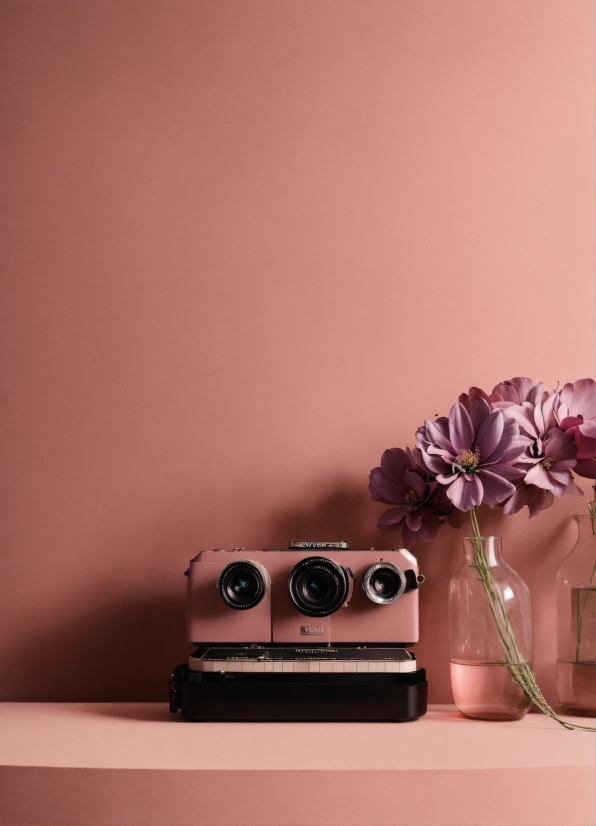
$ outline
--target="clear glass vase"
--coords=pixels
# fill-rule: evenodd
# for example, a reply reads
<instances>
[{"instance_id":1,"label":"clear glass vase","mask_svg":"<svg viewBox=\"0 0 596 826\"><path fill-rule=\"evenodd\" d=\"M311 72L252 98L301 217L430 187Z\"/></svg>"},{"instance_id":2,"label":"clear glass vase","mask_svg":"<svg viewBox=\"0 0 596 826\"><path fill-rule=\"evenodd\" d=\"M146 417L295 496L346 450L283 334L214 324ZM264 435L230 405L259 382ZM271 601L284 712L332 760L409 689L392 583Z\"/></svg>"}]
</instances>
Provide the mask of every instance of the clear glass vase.
<instances>
[{"instance_id":1,"label":"clear glass vase","mask_svg":"<svg viewBox=\"0 0 596 826\"><path fill-rule=\"evenodd\" d=\"M590 504L590 515L574 517L578 530L578 539L570 554L560 565L557 574L557 685L559 702L566 712L596 717L596 502Z\"/></svg>"},{"instance_id":2,"label":"clear glass vase","mask_svg":"<svg viewBox=\"0 0 596 826\"><path fill-rule=\"evenodd\" d=\"M530 593L524 581L502 558L500 537L465 537L464 542L464 559L450 582L449 609L452 688L455 702L460 712L469 717L488 720L513 720L522 717L531 708L531 702L514 677L516 673L533 668L532 615Z\"/></svg>"}]
</instances>

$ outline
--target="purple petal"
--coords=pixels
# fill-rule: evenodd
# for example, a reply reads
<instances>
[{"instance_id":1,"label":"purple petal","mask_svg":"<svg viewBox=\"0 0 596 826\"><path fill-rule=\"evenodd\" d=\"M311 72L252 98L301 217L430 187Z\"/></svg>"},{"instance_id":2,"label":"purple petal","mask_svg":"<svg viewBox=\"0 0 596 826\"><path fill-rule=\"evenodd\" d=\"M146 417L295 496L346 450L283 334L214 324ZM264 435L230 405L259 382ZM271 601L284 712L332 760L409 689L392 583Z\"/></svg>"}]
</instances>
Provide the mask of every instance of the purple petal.
<instances>
[{"instance_id":1,"label":"purple petal","mask_svg":"<svg viewBox=\"0 0 596 826\"><path fill-rule=\"evenodd\" d=\"M373 501L381 501L390 504L402 502L408 489L406 485L402 482L398 482L387 477L380 467L372 469L370 476L369 492Z\"/></svg>"},{"instance_id":2,"label":"purple petal","mask_svg":"<svg viewBox=\"0 0 596 826\"><path fill-rule=\"evenodd\" d=\"M585 419L596 418L596 384L592 378L585 378L575 382L566 384L562 389L560 394L561 400L567 404L571 416L582 415Z\"/></svg>"},{"instance_id":3,"label":"purple petal","mask_svg":"<svg viewBox=\"0 0 596 826\"><path fill-rule=\"evenodd\" d=\"M430 469L425 466L424 458L422 452L419 448L415 448L411 451L408 450L412 460L412 467L417 467L426 477Z\"/></svg>"},{"instance_id":4,"label":"purple petal","mask_svg":"<svg viewBox=\"0 0 596 826\"><path fill-rule=\"evenodd\" d=\"M594 418L585 420L579 427L580 432L585 436L596 440L596 418Z\"/></svg>"},{"instance_id":5,"label":"purple petal","mask_svg":"<svg viewBox=\"0 0 596 826\"><path fill-rule=\"evenodd\" d=\"M484 470L480 470L478 474L480 478L484 492L482 501L486 504L491 505L495 505L503 501L515 492L515 486L501 476L489 471Z\"/></svg>"},{"instance_id":6,"label":"purple petal","mask_svg":"<svg viewBox=\"0 0 596 826\"><path fill-rule=\"evenodd\" d=\"M451 484L458 478L458 474L454 473L448 474L438 474L436 478L439 483L446 486Z\"/></svg>"},{"instance_id":7,"label":"purple petal","mask_svg":"<svg viewBox=\"0 0 596 826\"><path fill-rule=\"evenodd\" d=\"M485 469L510 481L514 481L522 478L526 474L527 470L507 463L499 463L492 465L490 465Z\"/></svg>"},{"instance_id":8,"label":"purple petal","mask_svg":"<svg viewBox=\"0 0 596 826\"><path fill-rule=\"evenodd\" d=\"M544 436L554 423L554 406L558 398L556 393L549 394L545 391L537 394L533 415L536 426L537 433Z\"/></svg>"},{"instance_id":9,"label":"purple petal","mask_svg":"<svg viewBox=\"0 0 596 826\"><path fill-rule=\"evenodd\" d=\"M527 503L529 511L529 517L531 518L550 506L554 503L554 497L552 492L543 490L532 486L528 487L529 493L527 499Z\"/></svg>"},{"instance_id":10,"label":"purple petal","mask_svg":"<svg viewBox=\"0 0 596 826\"><path fill-rule=\"evenodd\" d=\"M449 473L451 470L451 465L446 462L442 457L426 453L423 449L422 454L424 458L424 461L429 470L434 474Z\"/></svg>"},{"instance_id":11,"label":"purple petal","mask_svg":"<svg viewBox=\"0 0 596 826\"><path fill-rule=\"evenodd\" d=\"M476 436L474 443L474 447L479 449L481 462L489 461L491 456L500 444L504 429L504 417L502 412L498 410L492 413L482 422Z\"/></svg>"},{"instance_id":12,"label":"purple petal","mask_svg":"<svg viewBox=\"0 0 596 826\"><path fill-rule=\"evenodd\" d=\"M558 496L562 496L565 491L566 485L562 485L552 478L543 465L538 463L534 465L526 474L524 480L526 484L530 484L545 490L549 490Z\"/></svg>"},{"instance_id":13,"label":"purple petal","mask_svg":"<svg viewBox=\"0 0 596 826\"><path fill-rule=\"evenodd\" d=\"M418 473L409 470L404 477L404 481L407 486L414 491L421 501L424 501L427 497L429 493L428 486Z\"/></svg>"},{"instance_id":14,"label":"purple petal","mask_svg":"<svg viewBox=\"0 0 596 826\"><path fill-rule=\"evenodd\" d=\"M557 393L551 393L542 406L542 413L544 420L544 433L548 432L556 423L555 412L559 405L559 397Z\"/></svg>"},{"instance_id":15,"label":"purple petal","mask_svg":"<svg viewBox=\"0 0 596 826\"><path fill-rule=\"evenodd\" d=\"M582 490L577 485L572 479L568 484L565 491L566 495L572 495L583 496L584 494Z\"/></svg>"},{"instance_id":16,"label":"purple petal","mask_svg":"<svg viewBox=\"0 0 596 826\"><path fill-rule=\"evenodd\" d=\"M511 401L516 404L520 404L527 400L532 389L536 387L541 388L543 383L535 385L533 380L527 377L516 377L512 379L501 383L493 388L493 393L499 393L505 401Z\"/></svg>"},{"instance_id":17,"label":"purple petal","mask_svg":"<svg viewBox=\"0 0 596 826\"><path fill-rule=\"evenodd\" d=\"M571 478L571 474L569 470L558 471L553 468L549 469L548 473L551 479L558 483L567 487L569 483Z\"/></svg>"},{"instance_id":18,"label":"purple petal","mask_svg":"<svg viewBox=\"0 0 596 826\"><path fill-rule=\"evenodd\" d=\"M551 467L549 472L565 472L569 477L569 471L575 468L577 463L575 459L569 459L571 460L558 461L554 462Z\"/></svg>"},{"instance_id":19,"label":"purple petal","mask_svg":"<svg viewBox=\"0 0 596 826\"><path fill-rule=\"evenodd\" d=\"M409 460L405 451L400 448L392 448L384 451L381 460L381 467L383 471L390 479L402 482L405 473L409 466Z\"/></svg>"},{"instance_id":20,"label":"purple petal","mask_svg":"<svg viewBox=\"0 0 596 826\"><path fill-rule=\"evenodd\" d=\"M477 433L481 425L490 415L490 406L484 398L479 398L473 405L470 414L471 421L474 432Z\"/></svg>"},{"instance_id":21,"label":"purple petal","mask_svg":"<svg viewBox=\"0 0 596 826\"><path fill-rule=\"evenodd\" d=\"M396 528L405 516L405 507L395 507L384 512L378 520L377 524L378 528L392 526Z\"/></svg>"},{"instance_id":22,"label":"purple petal","mask_svg":"<svg viewBox=\"0 0 596 826\"><path fill-rule=\"evenodd\" d=\"M577 449L572 439L557 428L550 431L543 443L544 451L544 455L553 461L559 462L560 461L575 459L577 455Z\"/></svg>"},{"instance_id":23,"label":"purple petal","mask_svg":"<svg viewBox=\"0 0 596 826\"><path fill-rule=\"evenodd\" d=\"M428 419L425 423L426 435L429 442L434 444L443 450L454 456L453 446L449 438L449 429L447 420L443 418L442 420L433 421Z\"/></svg>"},{"instance_id":24,"label":"purple petal","mask_svg":"<svg viewBox=\"0 0 596 826\"><path fill-rule=\"evenodd\" d=\"M476 387L469 388L468 394L461 394L458 398L458 402L462 404L470 414L475 405L476 402L479 398L484 400L490 404L495 399L480 388Z\"/></svg>"},{"instance_id":25,"label":"purple petal","mask_svg":"<svg viewBox=\"0 0 596 826\"><path fill-rule=\"evenodd\" d=\"M506 418L514 419L518 424L521 430L534 439L538 437L538 432L534 418L533 412L534 408L526 403L522 405L515 405L502 410Z\"/></svg>"},{"instance_id":26,"label":"purple petal","mask_svg":"<svg viewBox=\"0 0 596 826\"><path fill-rule=\"evenodd\" d=\"M530 489L530 486L523 484L517 486L515 492L511 498L505 502L504 509L504 514L511 515L517 513L526 505Z\"/></svg>"},{"instance_id":27,"label":"purple petal","mask_svg":"<svg viewBox=\"0 0 596 826\"><path fill-rule=\"evenodd\" d=\"M449 416L449 432L451 441L456 454L462 450L471 448L474 436L472 424L469 414L463 405L456 403L451 409ZM482 403L482 399L476 403Z\"/></svg>"},{"instance_id":28,"label":"purple petal","mask_svg":"<svg viewBox=\"0 0 596 826\"><path fill-rule=\"evenodd\" d=\"M592 479L596 479L596 460L592 459L585 459L577 462L573 472L584 478Z\"/></svg>"},{"instance_id":29,"label":"purple petal","mask_svg":"<svg viewBox=\"0 0 596 826\"><path fill-rule=\"evenodd\" d=\"M407 526L413 531L418 531L422 524L422 514L417 511L411 511L406 513L405 520Z\"/></svg>"},{"instance_id":30,"label":"purple petal","mask_svg":"<svg viewBox=\"0 0 596 826\"><path fill-rule=\"evenodd\" d=\"M503 451L501 456L497 460L494 454L491 460L507 463L512 461L522 455L529 444L533 441L526 436L522 436L519 432L519 425L515 419L505 418L503 436L499 447Z\"/></svg>"},{"instance_id":31,"label":"purple petal","mask_svg":"<svg viewBox=\"0 0 596 826\"><path fill-rule=\"evenodd\" d=\"M482 485L476 474L471 481L467 481L463 476L459 476L455 481L447 490L447 495L454 504L457 509L464 511L468 511L472 508L478 506L482 503L483 489Z\"/></svg>"},{"instance_id":32,"label":"purple petal","mask_svg":"<svg viewBox=\"0 0 596 826\"><path fill-rule=\"evenodd\" d=\"M578 426L583 423L583 416L567 416L560 422L559 427L564 433L571 428Z\"/></svg>"},{"instance_id":33,"label":"purple petal","mask_svg":"<svg viewBox=\"0 0 596 826\"><path fill-rule=\"evenodd\" d=\"M445 486L437 485L436 490L431 495L426 505L431 513L434 515L444 516L450 514L453 510L453 503L447 498Z\"/></svg>"}]
</instances>

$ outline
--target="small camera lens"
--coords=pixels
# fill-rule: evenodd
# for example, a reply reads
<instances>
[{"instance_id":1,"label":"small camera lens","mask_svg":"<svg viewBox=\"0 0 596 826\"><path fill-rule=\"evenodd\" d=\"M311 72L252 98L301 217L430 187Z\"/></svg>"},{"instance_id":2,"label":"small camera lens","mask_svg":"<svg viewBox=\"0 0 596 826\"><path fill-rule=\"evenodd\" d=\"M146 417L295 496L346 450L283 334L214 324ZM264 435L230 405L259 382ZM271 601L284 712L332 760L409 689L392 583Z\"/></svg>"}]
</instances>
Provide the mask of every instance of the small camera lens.
<instances>
[{"instance_id":1,"label":"small camera lens","mask_svg":"<svg viewBox=\"0 0 596 826\"><path fill-rule=\"evenodd\" d=\"M395 601L401 596L405 589L406 583L405 577L399 568L391 563L382 562L372 566L366 571L363 582L363 588L368 598L375 603L383 605L389 604Z\"/></svg>"},{"instance_id":2,"label":"small camera lens","mask_svg":"<svg viewBox=\"0 0 596 826\"><path fill-rule=\"evenodd\" d=\"M297 609L307 616L326 616L332 614L342 606L349 597L351 585L350 574L341 566L330 559L323 557L309 557L298 563L293 570L289 579L289 591L291 600Z\"/></svg>"},{"instance_id":3,"label":"small camera lens","mask_svg":"<svg viewBox=\"0 0 596 826\"><path fill-rule=\"evenodd\" d=\"M270 584L269 574L263 566L251 560L238 560L225 567L221 574L217 584L219 592L223 600L229 607L240 610L251 608L258 604L267 592Z\"/></svg>"}]
</instances>

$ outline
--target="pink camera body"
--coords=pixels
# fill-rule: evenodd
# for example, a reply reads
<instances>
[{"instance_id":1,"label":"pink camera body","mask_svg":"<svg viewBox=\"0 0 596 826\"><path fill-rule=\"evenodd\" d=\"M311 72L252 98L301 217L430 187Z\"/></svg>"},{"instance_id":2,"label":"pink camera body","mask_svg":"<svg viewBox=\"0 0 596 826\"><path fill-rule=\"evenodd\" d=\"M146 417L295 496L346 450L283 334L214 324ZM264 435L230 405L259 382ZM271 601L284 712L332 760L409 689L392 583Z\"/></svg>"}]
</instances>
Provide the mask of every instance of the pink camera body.
<instances>
[{"instance_id":1,"label":"pink camera body","mask_svg":"<svg viewBox=\"0 0 596 826\"><path fill-rule=\"evenodd\" d=\"M188 572L188 640L194 644L217 643L286 643L308 645L347 643L355 644L386 643L412 645L418 641L418 583L422 581L416 560L407 550L329 550L303 549L242 551L203 551L191 561Z\"/></svg>"},{"instance_id":2,"label":"pink camera body","mask_svg":"<svg viewBox=\"0 0 596 826\"><path fill-rule=\"evenodd\" d=\"M224 642L271 643L272 612L271 607L271 587L255 607L236 611L224 602L217 587L222 571L231 562L247 559L259 562L267 569L269 553L262 550L246 552L206 551L200 553L191 561L188 576L188 593L187 638L192 644Z\"/></svg>"}]
</instances>

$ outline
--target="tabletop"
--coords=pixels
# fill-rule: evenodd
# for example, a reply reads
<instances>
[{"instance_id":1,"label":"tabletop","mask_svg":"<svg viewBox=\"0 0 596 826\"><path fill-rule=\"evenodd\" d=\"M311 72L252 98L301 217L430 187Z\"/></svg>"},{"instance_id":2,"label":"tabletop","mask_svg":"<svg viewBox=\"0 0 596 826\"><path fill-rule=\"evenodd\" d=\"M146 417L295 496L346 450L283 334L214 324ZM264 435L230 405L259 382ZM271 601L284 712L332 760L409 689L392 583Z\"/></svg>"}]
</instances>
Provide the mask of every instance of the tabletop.
<instances>
[{"instance_id":1,"label":"tabletop","mask_svg":"<svg viewBox=\"0 0 596 826\"><path fill-rule=\"evenodd\" d=\"M394 824L436 826L491 826L580 826L596 824L596 734L567 730L541 714L530 714L518 721L495 723L465 719L451 706L431 706L426 716L412 723L190 723L170 714L166 704L86 703L0 703L0 823L12 826L178 826L203 823L212 826L388 826Z\"/></svg>"}]
</instances>

